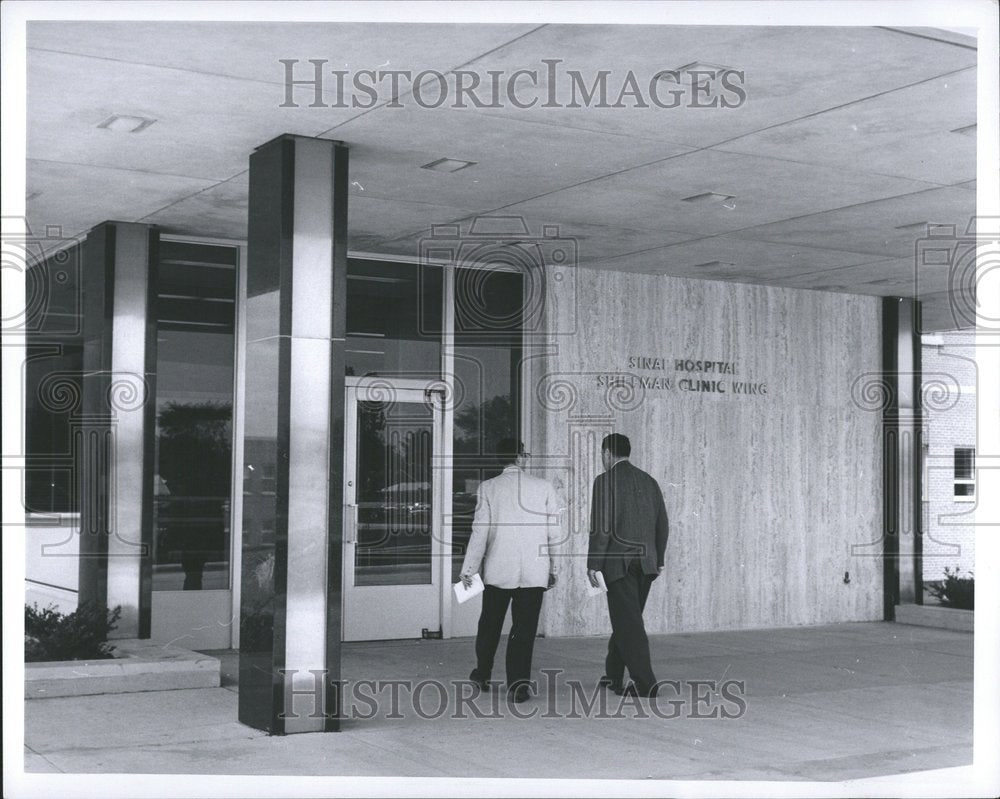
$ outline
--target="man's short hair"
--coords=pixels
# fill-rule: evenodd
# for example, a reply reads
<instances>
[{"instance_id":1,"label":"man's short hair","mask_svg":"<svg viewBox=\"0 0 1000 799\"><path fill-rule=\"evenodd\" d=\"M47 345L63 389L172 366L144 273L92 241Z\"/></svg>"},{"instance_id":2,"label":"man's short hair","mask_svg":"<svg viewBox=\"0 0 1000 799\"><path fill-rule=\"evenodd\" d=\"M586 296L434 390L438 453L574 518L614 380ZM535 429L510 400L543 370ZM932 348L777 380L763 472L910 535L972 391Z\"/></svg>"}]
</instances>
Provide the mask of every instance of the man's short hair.
<instances>
[{"instance_id":1,"label":"man's short hair","mask_svg":"<svg viewBox=\"0 0 1000 799\"><path fill-rule=\"evenodd\" d=\"M512 438L505 438L498 441L495 448L497 460L503 465L508 465L517 461L518 456L524 453L524 444Z\"/></svg>"},{"instance_id":2,"label":"man's short hair","mask_svg":"<svg viewBox=\"0 0 1000 799\"><path fill-rule=\"evenodd\" d=\"M630 457L631 447L629 438L622 434L614 433L606 436L602 442L602 450L607 450L615 458Z\"/></svg>"}]
</instances>

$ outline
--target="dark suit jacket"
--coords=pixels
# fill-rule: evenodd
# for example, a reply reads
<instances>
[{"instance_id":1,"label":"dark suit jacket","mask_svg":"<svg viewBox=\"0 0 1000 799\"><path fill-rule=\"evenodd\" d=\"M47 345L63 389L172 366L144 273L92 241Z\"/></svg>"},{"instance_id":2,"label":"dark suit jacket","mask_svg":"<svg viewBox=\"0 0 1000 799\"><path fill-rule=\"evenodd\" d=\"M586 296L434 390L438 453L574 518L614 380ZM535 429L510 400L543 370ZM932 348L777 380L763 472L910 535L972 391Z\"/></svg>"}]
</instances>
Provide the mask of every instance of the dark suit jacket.
<instances>
[{"instance_id":1,"label":"dark suit jacket","mask_svg":"<svg viewBox=\"0 0 1000 799\"><path fill-rule=\"evenodd\" d=\"M592 492L590 538L588 556L588 569L602 572L607 584L624 576L629 562L636 557L647 575L656 575L663 564L668 534L668 519L661 490L655 479L627 461L621 461L595 479Z\"/></svg>"}]
</instances>

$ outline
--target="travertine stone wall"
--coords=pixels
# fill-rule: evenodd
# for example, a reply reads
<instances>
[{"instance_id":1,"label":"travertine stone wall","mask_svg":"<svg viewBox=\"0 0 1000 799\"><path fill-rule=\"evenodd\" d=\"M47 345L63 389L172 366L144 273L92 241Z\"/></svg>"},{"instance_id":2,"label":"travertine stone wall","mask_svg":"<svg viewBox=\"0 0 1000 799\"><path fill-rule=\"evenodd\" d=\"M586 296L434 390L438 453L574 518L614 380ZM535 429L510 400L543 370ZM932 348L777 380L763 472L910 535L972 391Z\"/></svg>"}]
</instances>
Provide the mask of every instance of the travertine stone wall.
<instances>
[{"instance_id":1,"label":"travertine stone wall","mask_svg":"<svg viewBox=\"0 0 1000 799\"><path fill-rule=\"evenodd\" d=\"M610 630L604 598L588 599L584 587L591 481L600 470L599 441L609 431L623 432L633 440L633 461L660 481L671 522L666 575L654 583L646 610L647 630L657 632L769 627L880 619L882 612L881 542L881 432L879 411L862 401L862 388L880 369L880 314L878 298L578 268L572 278L549 282L545 304L547 334L533 341L526 376L532 393L530 436L536 471L556 481L568 504L562 580L547 596L543 628L547 635L594 635ZM735 382L754 385L753 394L735 394ZM676 360L697 362L678 371Z\"/></svg>"}]
</instances>

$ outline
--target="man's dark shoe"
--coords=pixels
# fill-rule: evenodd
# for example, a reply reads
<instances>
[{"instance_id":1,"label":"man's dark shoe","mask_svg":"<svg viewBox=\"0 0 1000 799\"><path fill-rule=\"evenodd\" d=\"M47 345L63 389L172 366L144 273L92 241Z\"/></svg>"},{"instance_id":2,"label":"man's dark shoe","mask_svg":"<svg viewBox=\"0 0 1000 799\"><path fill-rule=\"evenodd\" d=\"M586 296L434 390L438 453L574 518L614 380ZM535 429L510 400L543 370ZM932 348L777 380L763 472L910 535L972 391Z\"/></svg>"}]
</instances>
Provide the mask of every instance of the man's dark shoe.
<instances>
[{"instance_id":1,"label":"man's dark shoe","mask_svg":"<svg viewBox=\"0 0 1000 799\"><path fill-rule=\"evenodd\" d=\"M522 703L530 699L532 695L530 688L526 685L520 685L514 688L513 688L508 691L508 700L517 703Z\"/></svg>"},{"instance_id":2,"label":"man's dark shoe","mask_svg":"<svg viewBox=\"0 0 1000 799\"><path fill-rule=\"evenodd\" d=\"M630 697L653 698L657 697L657 686L655 685L648 689L640 690L634 682L630 682L623 692L615 692L619 695Z\"/></svg>"},{"instance_id":3,"label":"man's dark shoe","mask_svg":"<svg viewBox=\"0 0 1000 799\"><path fill-rule=\"evenodd\" d=\"M603 675L599 681L599 687L608 688L612 690L617 695L622 695L624 688L621 682L616 682L611 679L607 675Z\"/></svg>"},{"instance_id":4,"label":"man's dark shoe","mask_svg":"<svg viewBox=\"0 0 1000 799\"><path fill-rule=\"evenodd\" d=\"M490 689L489 681L489 677L482 677L478 669L474 668L470 674L469 679L482 690L486 691Z\"/></svg>"}]
</instances>

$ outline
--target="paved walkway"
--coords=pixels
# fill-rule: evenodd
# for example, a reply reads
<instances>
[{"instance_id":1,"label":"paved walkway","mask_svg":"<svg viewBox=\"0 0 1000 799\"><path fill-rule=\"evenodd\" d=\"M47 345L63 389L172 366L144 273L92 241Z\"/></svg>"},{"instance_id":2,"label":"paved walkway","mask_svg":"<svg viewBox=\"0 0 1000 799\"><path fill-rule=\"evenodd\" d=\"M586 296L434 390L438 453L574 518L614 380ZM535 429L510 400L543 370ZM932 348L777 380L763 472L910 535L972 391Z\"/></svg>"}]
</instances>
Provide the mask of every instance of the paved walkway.
<instances>
[{"instance_id":1,"label":"paved walkway","mask_svg":"<svg viewBox=\"0 0 1000 799\"><path fill-rule=\"evenodd\" d=\"M658 717L646 702L622 700L602 690L607 706L583 710L603 669L604 638L538 639L534 667L562 671L540 685L538 696L515 710L532 718L518 718L498 693L468 699L471 686L462 684L471 666L472 640L387 642L346 645L343 672L350 696L376 696L379 712L372 716L373 700L361 698L348 703L359 717L345 721L343 733L270 737L238 723L233 656L224 658L225 686L220 688L26 701L26 771L377 776L792 780L841 780L966 765L972 761L973 635L883 622L783 629L655 636L651 641L658 678L680 681L679 692L669 687L657 702ZM366 686L356 693L352 681L366 679L445 682L446 704L440 715L441 691L428 684L417 697L406 688L399 689L398 718L391 718L390 687Z\"/></svg>"}]
</instances>

